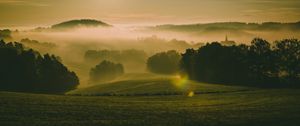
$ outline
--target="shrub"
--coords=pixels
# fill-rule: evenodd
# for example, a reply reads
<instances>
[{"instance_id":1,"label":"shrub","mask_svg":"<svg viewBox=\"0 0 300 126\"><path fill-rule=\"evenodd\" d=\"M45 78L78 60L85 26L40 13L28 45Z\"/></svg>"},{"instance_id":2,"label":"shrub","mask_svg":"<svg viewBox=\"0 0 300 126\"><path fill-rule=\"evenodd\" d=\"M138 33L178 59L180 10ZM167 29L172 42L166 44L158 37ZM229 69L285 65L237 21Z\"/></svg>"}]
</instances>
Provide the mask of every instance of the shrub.
<instances>
[{"instance_id":1,"label":"shrub","mask_svg":"<svg viewBox=\"0 0 300 126\"><path fill-rule=\"evenodd\" d=\"M118 64L105 60L103 61L90 70L90 82L100 82L109 81L114 79L124 74L124 69L122 64Z\"/></svg>"}]
</instances>

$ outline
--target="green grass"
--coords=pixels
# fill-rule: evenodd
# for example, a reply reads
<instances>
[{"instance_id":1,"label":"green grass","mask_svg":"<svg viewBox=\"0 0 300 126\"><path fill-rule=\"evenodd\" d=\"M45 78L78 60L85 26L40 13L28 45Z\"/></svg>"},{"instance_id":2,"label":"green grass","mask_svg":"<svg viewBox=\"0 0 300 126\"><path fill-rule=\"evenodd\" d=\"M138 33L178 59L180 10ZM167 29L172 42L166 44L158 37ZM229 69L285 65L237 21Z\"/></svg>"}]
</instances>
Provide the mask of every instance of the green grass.
<instances>
[{"instance_id":1,"label":"green grass","mask_svg":"<svg viewBox=\"0 0 300 126\"><path fill-rule=\"evenodd\" d=\"M147 95L177 95L188 94L189 92L193 92L197 94L216 93L235 92L249 90L254 90L255 88L244 87L236 86L228 86L213 84L200 83L191 81L186 81L182 83L177 83L178 79L166 76L141 75L139 76L134 75L135 78L135 80L120 79L116 81L108 83L104 83L95 85L85 88L81 88L67 93L69 95L84 95L89 96L93 95L98 96L128 96ZM131 79L133 75L128 75Z\"/></svg>"},{"instance_id":2,"label":"green grass","mask_svg":"<svg viewBox=\"0 0 300 126\"><path fill-rule=\"evenodd\" d=\"M300 126L300 89L264 89L235 86L229 86L201 83L190 81L181 81L185 83L174 83L184 79L173 78L168 76L162 76L146 74L128 74L113 82L95 85L85 88L81 88L67 93L67 95L52 95L4 92L0 92L0 126L84 126L181 126L252 126L256 125L279 126ZM186 96L190 92L196 93L193 97Z\"/></svg>"},{"instance_id":3,"label":"green grass","mask_svg":"<svg viewBox=\"0 0 300 126\"><path fill-rule=\"evenodd\" d=\"M156 96L72 96L47 95L20 93L0 92L0 125L3 126L56 126L103 126L107 125L118 126L141 126L145 125L150 126L197 126L201 125L206 126L247 125L251 126L256 125L281 126L296 126L300 125L300 89L270 89L268 90L256 89L249 91L244 91L220 93L200 94L193 97L189 97L182 95Z\"/></svg>"}]
</instances>

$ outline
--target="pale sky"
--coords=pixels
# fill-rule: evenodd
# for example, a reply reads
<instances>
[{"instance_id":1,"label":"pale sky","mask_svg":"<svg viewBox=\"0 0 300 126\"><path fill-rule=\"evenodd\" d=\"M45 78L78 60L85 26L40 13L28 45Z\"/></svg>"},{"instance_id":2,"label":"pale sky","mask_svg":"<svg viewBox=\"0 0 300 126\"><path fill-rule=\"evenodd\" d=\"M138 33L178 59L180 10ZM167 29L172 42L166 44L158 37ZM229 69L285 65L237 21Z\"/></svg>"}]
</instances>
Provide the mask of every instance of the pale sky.
<instances>
[{"instance_id":1,"label":"pale sky","mask_svg":"<svg viewBox=\"0 0 300 126\"><path fill-rule=\"evenodd\" d=\"M179 24L194 23L217 22L237 21L248 22L263 22L268 21L291 22L300 21L300 0L0 0L0 26L30 26L49 25L72 19L91 18L101 20L110 24Z\"/></svg>"}]
</instances>

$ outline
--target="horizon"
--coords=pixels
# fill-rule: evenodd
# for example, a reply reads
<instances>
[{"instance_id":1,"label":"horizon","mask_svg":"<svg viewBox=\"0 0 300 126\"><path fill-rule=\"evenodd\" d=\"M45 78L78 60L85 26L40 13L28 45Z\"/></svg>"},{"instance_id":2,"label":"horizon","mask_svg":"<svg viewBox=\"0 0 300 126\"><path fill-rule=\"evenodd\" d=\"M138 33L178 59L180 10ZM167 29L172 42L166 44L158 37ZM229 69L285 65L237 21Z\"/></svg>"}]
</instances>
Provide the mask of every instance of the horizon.
<instances>
[{"instance_id":1,"label":"horizon","mask_svg":"<svg viewBox=\"0 0 300 126\"><path fill-rule=\"evenodd\" d=\"M0 29L4 29L19 30L29 30L41 27L44 28L49 28L54 25L69 21L76 20L82 20L86 19L91 20L95 20L103 22L113 26L114 27L151 27L167 25L179 25L177 26L184 25L194 25L201 24L205 25L206 24L223 23L243 23L247 24L254 23L258 24L269 23L283 23L281 24L290 23L299 23L300 21L300 20L296 21L285 22L275 21L270 21L256 22L252 22L234 21L223 21L207 22L203 22L185 23L172 23L154 24L113 24L109 22L106 22L100 19L88 18L79 18L77 19L67 19L63 21L58 22L51 24L32 25L16 26L2 26L0 23Z\"/></svg>"},{"instance_id":2,"label":"horizon","mask_svg":"<svg viewBox=\"0 0 300 126\"><path fill-rule=\"evenodd\" d=\"M190 0L189 2L177 0L169 0L161 1L155 0L151 1L143 0L126 0L126 2L122 0L113 0L109 1L103 0L90 0L86 1L78 0L63 0L57 1L45 0L41 1L35 0L2 0L0 3L0 15L2 19L0 22L0 27L24 27L47 26L68 20L77 19L95 19L116 25L151 25L174 24L189 24L202 23L225 22L251 22L255 23L270 22L295 22L300 21L300 1L294 0L288 0L284 1L276 0L266 0L262 1L258 0L243 0L239 1L233 0L227 1L211 0L213 1L197 0Z\"/></svg>"}]
</instances>

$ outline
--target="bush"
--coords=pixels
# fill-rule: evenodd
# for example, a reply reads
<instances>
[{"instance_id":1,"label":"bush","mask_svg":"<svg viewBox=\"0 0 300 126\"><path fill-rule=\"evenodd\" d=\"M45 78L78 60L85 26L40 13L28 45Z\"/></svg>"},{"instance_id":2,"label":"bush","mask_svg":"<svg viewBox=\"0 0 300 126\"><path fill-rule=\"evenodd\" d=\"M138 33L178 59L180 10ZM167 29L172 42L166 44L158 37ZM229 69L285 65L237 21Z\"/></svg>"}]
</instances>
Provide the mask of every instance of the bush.
<instances>
[{"instance_id":1,"label":"bush","mask_svg":"<svg viewBox=\"0 0 300 126\"><path fill-rule=\"evenodd\" d=\"M143 50L130 49L128 50L90 50L86 51L85 56L84 55L85 60L93 66L96 64L105 60L111 61L112 62L121 63L127 71L134 72L139 72L144 71L146 66L145 64L148 56L147 55Z\"/></svg>"},{"instance_id":2,"label":"bush","mask_svg":"<svg viewBox=\"0 0 300 126\"><path fill-rule=\"evenodd\" d=\"M181 55L177 52L173 50L170 50L172 51L158 53L150 57L147 61L147 66L148 70L154 73L163 74L175 74L179 69L179 65L181 57Z\"/></svg>"},{"instance_id":3,"label":"bush","mask_svg":"<svg viewBox=\"0 0 300 126\"><path fill-rule=\"evenodd\" d=\"M75 89L79 83L79 80L75 73L68 70L59 60L59 58L53 55L46 54L42 56L40 53L31 49L25 50L22 44L18 43L5 43L4 41L0 41L0 55L1 59L0 66L1 71L0 72L0 90L9 91L35 92L38 93L63 93Z\"/></svg>"},{"instance_id":4,"label":"bush","mask_svg":"<svg viewBox=\"0 0 300 126\"><path fill-rule=\"evenodd\" d=\"M122 64L118 64L105 60L103 61L90 70L90 83L100 82L109 81L110 81L124 74L124 69Z\"/></svg>"}]
</instances>

